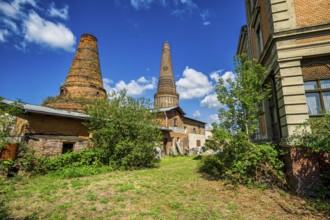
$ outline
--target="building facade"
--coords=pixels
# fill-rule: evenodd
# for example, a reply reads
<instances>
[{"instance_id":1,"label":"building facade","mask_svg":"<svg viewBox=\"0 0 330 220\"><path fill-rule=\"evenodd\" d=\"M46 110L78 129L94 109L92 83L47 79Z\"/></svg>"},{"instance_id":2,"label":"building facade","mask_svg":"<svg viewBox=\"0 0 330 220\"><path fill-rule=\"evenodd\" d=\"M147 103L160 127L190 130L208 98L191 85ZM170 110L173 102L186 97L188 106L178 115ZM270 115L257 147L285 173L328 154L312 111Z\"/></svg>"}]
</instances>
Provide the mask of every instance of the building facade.
<instances>
[{"instance_id":1,"label":"building facade","mask_svg":"<svg viewBox=\"0 0 330 220\"><path fill-rule=\"evenodd\" d=\"M237 54L247 53L249 57L257 59L262 65L266 67L269 73L264 82L271 84L272 90L272 97L263 103L262 110L262 115L259 122L259 131L256 138L261 141L271 141L287 145L288 139L296 130L298 126L311 117L321 117L324 111L330 111L330 0L317 0L313 1L305 0L245 0L247 22L247 26L242 26L238 45Z\"/></svg>"},{"instance_id":2,"label":"building facade","mask_svg":"<svg viewBox=\"0 0 330 220\"><path fill-rule=\"evenodd\" d=\"M13 128L11 134L12 143L24 143L32 149L33 149L36 155L46 157L53 157L61 155L63 153L74 151L78 151L92 146L92 144L89 140L90 136L88 129L83 123L88 121L88 116L77 112L70 112L63 110L59 110L42 106L23 103L21 104L23 113L16 117L16 124ZM14 101L4 100L2 101L6 104L12 104Z\"/></svg>"},{"instance_id":3,"label":"building facade","mask_svg":"<svg viewBox=\"0 0 330 220\"><path fill-rule=\"evenodd\" d=\"M189 153L190 149L205 145L205 123L185 116L186 114L179 105L179 94L177 94L174 78L170 48L169 42L165 42L163 45L161 60L160 71L158 83L158 88L156 93L154 96L154 108L159 112L158 117L161 122L163 137L162 152L164 155L175 154L185 154Z\"/></svg>"}]
</instances>

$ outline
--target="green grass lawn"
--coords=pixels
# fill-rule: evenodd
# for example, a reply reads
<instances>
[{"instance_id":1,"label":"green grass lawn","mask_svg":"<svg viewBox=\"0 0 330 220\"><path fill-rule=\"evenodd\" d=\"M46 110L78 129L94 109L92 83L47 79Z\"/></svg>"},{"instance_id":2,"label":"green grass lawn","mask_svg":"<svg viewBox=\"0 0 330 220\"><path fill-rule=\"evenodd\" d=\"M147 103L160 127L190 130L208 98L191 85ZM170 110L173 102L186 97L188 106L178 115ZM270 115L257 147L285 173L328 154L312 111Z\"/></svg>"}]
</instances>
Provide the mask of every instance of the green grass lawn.
<instances>
[{"instance_id":1,"label":"green grass lawn","mask_svg":"<svg viewBox=\"0 0 330 220\"><path fill-rule=\"evenodd\" d=\"M214 181L205 179L196 170L198 161L190 157L178 157L174 158L166 158L161 161L160 168L131 171L119 171L86 177L67 179L62 179L57 176L49 175L28 179L12 180L5 186L1 186L2 196L6 195L9 215L11 219L319 219L326 218L325 214L310 211L306 202L300 198L278 190L268 190L252 189L241 186L234 187L224 181Z\"/></svg>"}]
</instances>

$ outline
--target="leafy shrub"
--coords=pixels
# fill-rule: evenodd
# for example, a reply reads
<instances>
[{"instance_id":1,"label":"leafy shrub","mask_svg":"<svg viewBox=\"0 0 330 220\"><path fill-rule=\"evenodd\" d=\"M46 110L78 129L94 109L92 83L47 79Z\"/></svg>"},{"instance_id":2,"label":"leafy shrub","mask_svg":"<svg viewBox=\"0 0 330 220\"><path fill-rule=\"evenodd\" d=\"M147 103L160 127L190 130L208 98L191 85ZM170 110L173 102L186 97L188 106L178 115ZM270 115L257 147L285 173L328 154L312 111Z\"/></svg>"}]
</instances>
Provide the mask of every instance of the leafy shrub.
<instances>
[{"instance_id":1,"label":"leafy shrub","mask_svg":"<svg viewBox=\"0 0 330 220\"><path fill-rule=\"evenodd\" d=\"M44 160L41 166L42 166L43 170L48 171L46 172L60 170L67 167L71 167L92 166L98 166L103 165L102 161L101 160L101 153L100 149L96 148L90 148L77 152L72 152L60 155L60 156L53 158Z\"/></svg>"},{"instance_id":2,"label":"leafy shrub","mask_svg":"<svg viewBox=\"0 0 330 220\"><path fill-rule=\"evenodd\" d=\"M245 133L240 133L235 135L222 145L222 151L215 155L204 157L199 164L199 171L217 177L223 177L237 183L248 184L257 184L255 185L264 184L283 186L285 183L284 178L284 174L281 170L283 167L283 163L279 158L279 153L272 144L257 144L250 142Z\"/></svg>"},{"instance_id":3,"label":"leafy shrub","mask_svg":"<svg viewBox=\"0 0 330 220\"><path fill-rule=\"evenodd\" d=\"M54 158L48 158L40 157L35 155L33 150L29 149L26 147L22 147L22 151L18 158L15 162L15 166L22 172L29 175L44 174L54 171L60 171L64 169L68 168L68 170L62 172L70 172L69 168L70 169L85 167L84 169L87 170L87 166L92 167L89 169L94 169L95 167L99 167L103 165L102 158L102 153L101 149L95 148L91 148L76 152L67 153ZM68 173L67 176L71 176ZM80 172L79 170L75 172ZM78 177L80 174L77 174Z\"/></svg>"},{"instance_id":4,"label":"leafy shrub","mask_svg":"<svg viewBox=\"0 0 330 220\"><path fill-rule=\"evenodd\" d=\"M330 152L330 113L325 113L323 117L317 118L312 118L308 119L305 123L296 130L294 135L290 138L290 140L295 146L300 147L306 147L311 148L316 152Z\"/></svg>"},{"instance_id":5,"label":"leafy shrub","mask_svg":"<svg viewBox=\"0 0 330 220\"><path fill-rule=\"evenodd\" d=\"M161 131L159 127L159 123L156 112L150 112L151 104L148 100L142 99L136 99L129 97L127 97L125 91L115 94L114 94L110 101L107 99L101 100L97 100L85 110L90 117L89 121L86 124L93 136L92 140L97 148L100 148L103 153L104 164L105 162L116 168L130 169L155 166L158 162L153 155L153 148L159 144L161 140Z\"/></svg>"},{"instance_id":6,"label":"leafy shrub","mask_svg":"<svg viewBox=\"0 0 330 220\"><path fill-rule=\"evenodd\" d=\"M2 175L3 176L7 176L10 170L11 170L14 163L12 160L0 160L0 179Z\"/></svg>"},{"instance_id":7,"label":"leafy shrub","mask_svg":"<svg viewBox=\"0 0 330 220\"><path fill-rule=\"evenodd\" d=\"M59 170L55 171L54 174L63 178L74 178L88 176L94 175L107 172L112 171L111 167L107 166L88 166L87 165L79 167L75 166L69 166Z\"/></svg>"},{"instance_id":8,"label":"leafy shrub","mask_svg":"<svg viewBox=\"0 0 330 220\"><path fill-rule=\"evenodd\" d=\"M199 164L199 171L205 173L209 174L210 176L217 177L221 177L222 172L223 174L222 169L224 168L224 164L223 163L219 157L219 154L215 154L217 155L211 155L203 157L201 162Z\"/></svg>"},{"instance_id":9,"label":"leafy shrub","mask_svg":"<svg viewBox=\"0 0 330 220\"><path fill-rule=\"evenodd\" d=\"M291 143L296 147L302 147L311 148L313 151L321 154L330 152L330 112L324 114L324 116L319 118L310 118L304 123L296 129L295 133L290 138ZM323 199L330 198L330 175L329 177L330 170L329 163L323 167L324 170L324 174L321 174L320 177L321 183L315 187L315 191L318 197Z\"/></svg>"}]
</instances>

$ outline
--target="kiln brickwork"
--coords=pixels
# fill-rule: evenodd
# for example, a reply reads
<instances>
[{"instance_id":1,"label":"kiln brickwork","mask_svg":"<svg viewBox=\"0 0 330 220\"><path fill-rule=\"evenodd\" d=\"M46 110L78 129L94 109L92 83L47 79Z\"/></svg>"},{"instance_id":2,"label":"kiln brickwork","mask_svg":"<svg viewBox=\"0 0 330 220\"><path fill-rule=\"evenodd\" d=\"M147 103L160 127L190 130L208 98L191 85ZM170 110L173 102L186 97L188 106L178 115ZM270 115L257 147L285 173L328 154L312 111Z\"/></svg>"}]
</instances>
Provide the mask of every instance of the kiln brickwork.
<instances>
[{"instance_id":1,"label":"kiln brickwork","mask_svg":"<svg viewBox=\"0 0 330 220\"><path fill-rule=\"evenodd\" d=\"M87 34L83 34L81 38L77 49L70 69L64 84L60 87L60 94L56 97L45 100L44 105L51 108L62 109L70 111L75 111L82 112L85 105L91 101L97 98L102 98L106 97L106 92L103 87L102 78L100 67L99 56L98 52L97 39L93 35Z\"/></svg>"},{"instance_id":2,"label":"kiln brickwork","mask_svg":"<svg viewBox=\"0 0 330 220\"><path fill-rule=\"evenodd\" d=\"M163 46L159 77L157 93L154 96L154 106L159 112L158 116L161 122L163 137L163 144L162 151L165 155L181 153L188 154L190 149L194 147L204 145L205 143L205 123L185 116L185 112L179 107L179 96L176 91L170 50L170 46L168 42L164 42Z\"/></svg>"},{"instance_id":3,"label":"kiln brickwork","mask_svg":"<svg viewBox=\"0 0 330 220\"><path fill-rule=\"evenodd\" d=\"M170 50L170 46L168 42L167 42L163 44L162 56L161 59L160 71L158 84L158 88L157 92L154 96L154 107L157 108L164 108L176 106L179 106L179 96L176 91L176 87L175 85L173 71L171 55Z\"/></svg>"}]
</instances>

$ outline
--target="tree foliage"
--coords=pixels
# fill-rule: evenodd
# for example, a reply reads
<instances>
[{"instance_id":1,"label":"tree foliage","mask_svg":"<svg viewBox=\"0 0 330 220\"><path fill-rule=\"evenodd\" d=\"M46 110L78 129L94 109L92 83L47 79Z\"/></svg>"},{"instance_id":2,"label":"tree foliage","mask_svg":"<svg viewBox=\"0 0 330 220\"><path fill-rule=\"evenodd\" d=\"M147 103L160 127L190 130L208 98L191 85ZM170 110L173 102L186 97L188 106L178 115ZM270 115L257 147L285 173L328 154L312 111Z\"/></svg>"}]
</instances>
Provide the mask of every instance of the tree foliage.
<instances>
[{"instance_id":1,"label":"tree foliage","mask_svg":"<svg viewBox=\"0 0 330 220\"><path fill-rule=\"evenodd\" d=\"M14 127L16 122L16 116L22 112L22 108L20 103L19 102L15 102L12 104L8 104L3 102L4 98L0 97L0 152L2 148L6 146L10 143L10 139L9 138Z\"/></svg>"},{"instance_id":2,"label":"tree foliage","mask_svg":"<svg viewBox=\"0 0 330 220\"><path fill-rule=\"evenodd\" d=\"M263 83L267 74L267 70L255 60L249 60L245 54L235 57L236 80L228 80L226 83L221 77L216 86L216 91L219 102L225 106L219 109L219 118L221 122L220 126L226 130L233 132L244 132L249 135L253 135L257 127L257 123L260 116L259 107L265 99L269 98L270 94L270 86Z\"/></svg>"},{"instance_id":3,"label":"tree foliage","mask_svg":"<svg viewBox=\"0 0 330 220\"><path fill-rule=\"evenodd\" d=\"M220 124L214 123L212 131L214 139L213 145L221 149L220 153L203 159L200 165L200 171L216 176L227 178L235 182L247 184L259 184L263 183L280 185L284 185L283 173L281 170L283 164L279 157L279 152L271 144L256 144L250 141L250 137L254 135L260 115L259 108L263 101L270 97L270 87L264 83L267 73L266 69L259 64L254 60L248 60L246 55L242 55L235 58L236 72L236 81L230 80L226 82L220 78L216 87L216 91L218 99L224 106L219 111Z\"/></svg>"},{"instance_id":4,"label":"tree foliage","mask_svg":"<svg viewBox=\"0 0 330 220\"><path fill-rule=\"evenodd\" d=\"M328 112L329 113L325 113L323 117L317 118L311 118L309 119L301 125L290 138L294 145L294 146L301 147L306 147L311 148L316 152L330 152L330 113Z\"/></svg>"},{"instance_id":5,"label":"tree foliage","mask_svg":"<svg viewBox=\"0 0 330 220\"><path fill-rule=\"evenodd\" d=\"M95 101L94 104L88 106L86 112L90 117L89 121L86 124L93 136L92 140L95 146L103 150L103 160L111 165L115 167L122 167L127 169L152 166L157 162L154 158L153 152L153 148L159 144L161 140L161 132L159 128L159 123L155 113L151 112L151 104L149 101L142 98L135 99L131 97L127 97L125 91L112 95L110 101L105 99Z\"/></svg>"}]
</instances>

